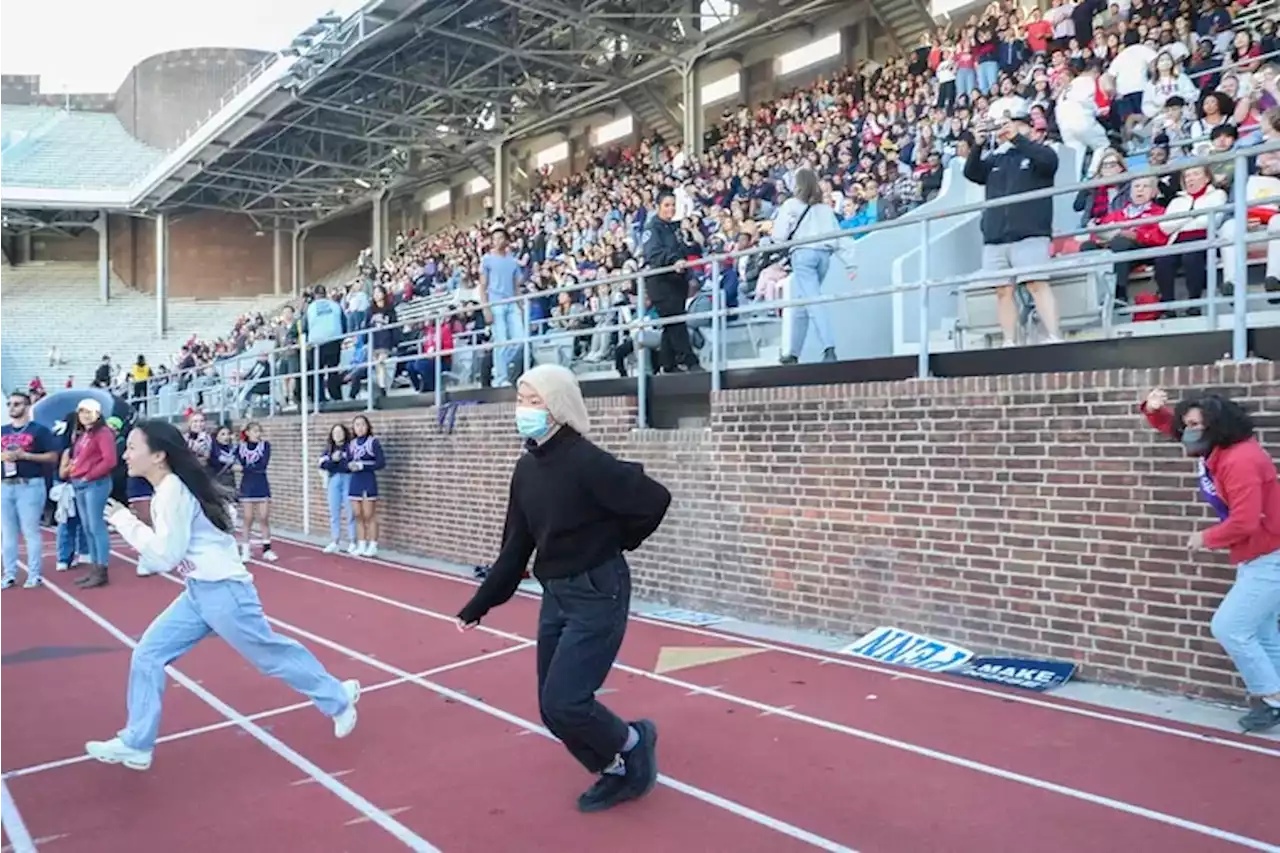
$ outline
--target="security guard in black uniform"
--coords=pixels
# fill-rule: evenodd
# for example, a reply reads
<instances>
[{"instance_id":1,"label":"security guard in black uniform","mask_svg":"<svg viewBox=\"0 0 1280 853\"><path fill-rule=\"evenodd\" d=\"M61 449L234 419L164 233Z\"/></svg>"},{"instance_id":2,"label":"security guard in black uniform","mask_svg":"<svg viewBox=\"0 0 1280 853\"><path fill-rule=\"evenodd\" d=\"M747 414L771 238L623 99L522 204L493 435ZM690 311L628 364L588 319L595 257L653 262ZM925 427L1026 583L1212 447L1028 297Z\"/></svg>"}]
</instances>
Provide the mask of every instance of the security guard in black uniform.
<instances>
[{"instance_id":1,"label":"security guard in black uniform","mask_svg":"<svg viewBox=\"0 0 1280 853\"><path fill-rule=\"evenodd\" d=\"M661 318L675 317L685 314L689 288L685 273L687 247L680 234L679 223L675 221L675 197L670 189L659 191L657 215L647 221L641 241L645 264L648 268L653 269L675 266L677 271L648 276L645 280L646 289L652 304ZM663 324L657 365L663 372L672 373L682 370L697 370L701 365L692 347L686 322Z\"/></svg>"}]
</instances>

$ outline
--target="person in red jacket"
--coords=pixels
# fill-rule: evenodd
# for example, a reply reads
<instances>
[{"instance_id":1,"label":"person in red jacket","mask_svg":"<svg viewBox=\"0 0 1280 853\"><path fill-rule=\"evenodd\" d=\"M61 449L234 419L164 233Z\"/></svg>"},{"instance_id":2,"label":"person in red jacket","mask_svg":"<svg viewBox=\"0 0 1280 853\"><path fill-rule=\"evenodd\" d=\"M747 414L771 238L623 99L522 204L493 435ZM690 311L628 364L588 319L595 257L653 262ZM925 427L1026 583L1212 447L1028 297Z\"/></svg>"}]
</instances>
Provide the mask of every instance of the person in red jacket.
<instances>
[{"instance_id":1,"label":"person in red jacket","mask_svg":"<svg viewBox=\"0 0 1280 853\"><path fill-rule=\"evenodd\" d=\"M1171 413L1165 390L1153 389L1140 407L1151 426L1181 442L1188 454L1198 459L1199 494L1217 514L1219 522L1189 536L1188 550L1226 550L1237 567L1236 580L1211 620L1211 631L1235 664L1256 704L1238 721L1245 732L1262 732L1280 725L1280 501L1280 489L1275 462L1257 440L1251 418L1238 403L1214 394L1182 400Z\"/></svg>"},{"instance_id":2,"label":"person in red jacket","mask_svg":"<svg viewBox=\"0 0 1280 853\"><path fill-rule=\"evenodd\" d=\"M103 586L108 582L108 567L110 552L110 537L104 513L112 488L112 477L118 461L115 436L104 420L101 404L95 399L86 397L77 407L78 436L69 450L69 479L74 485L77 509L88 536L90 564L88 574L77 582L78 587L87 588Z\"/></svg>"}]
</instances>

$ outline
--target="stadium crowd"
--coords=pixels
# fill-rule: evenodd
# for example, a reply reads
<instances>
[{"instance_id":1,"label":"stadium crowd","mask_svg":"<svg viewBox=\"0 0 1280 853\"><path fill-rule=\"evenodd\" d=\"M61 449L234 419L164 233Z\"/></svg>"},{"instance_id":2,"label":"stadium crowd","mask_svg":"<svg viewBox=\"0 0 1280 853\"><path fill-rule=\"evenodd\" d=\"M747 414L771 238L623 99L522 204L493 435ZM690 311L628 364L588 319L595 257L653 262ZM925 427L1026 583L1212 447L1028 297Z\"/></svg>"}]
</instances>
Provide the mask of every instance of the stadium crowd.
<instances>
[{"instance_id":1,"label":"stadium crowd","mask_svg":"<svg viewBox=\"0 0 1280 853\"><path fill-rule=\"evenodd\" d=\"M678 143L654 137L597 152L585 170L561 178L541 173L527 196L473 225L397 235L394 248L379 266L362 252L354 280L331 293L311 292L275 317L245 316L219 341L188 341L164 375L150 374L150 385L175 383L184 390L227 381L215 367L230 358L259 354L253 368L231 379L247 391L298 367L297 342L303 324L353 330L374 326L373 339L318 347L318 364L333 371L321 395L356 395L372 363L375 391L401 381L427 391L435 379L431 353L473 341L503 342L530 330L578 332L557 356L565 363L610 363L623 375L636 346L659 346L642 322L660 306L637 307L632 283L591 286L592 281L641 268L662 201L682 258L691 306L709 293L713 270L700 257L752 247L773 238L773 218L808 168L817 175L821 198L844 230L896 219L939 193L947 164L987 145L987 135L1007 118L1023 118L1031 140L1071 145L1081 151L1085 177L1115 177L1117 184L1078 197L1081 226L1110 225L1071 249L1127 249L1203 238L1205 225L1195 208L1225 203L1231 190L1230 169L1189 169L1168 178L1125 182L1124 171L1280 137L1276 20L1248 12L1249 3L1220 0L1052 0L1046 9L1026 9L1004 0L885 64L869 60L761 105L728 107L707 135L704 155L693 157ZM718 271L727 308L777 300L789 271L778 257L760 253ZM1205 252L1156 264L1157 293L1134 301L1174 301L1179 268L1192 299L1204 292ZM433 323L397 330L397 306L447 292L452 308L437 342ZM472 366L473 379L504 385L515 371L514 350L508 346ZM1126 228L1124 222L1167 210L1189 213L1181 223ZM527 321L503 307L480 308L481 301L530 294ZM669 353L663 344L656 369L696 369L679 346ZM1267 288L1280 290L1280 239L1270 245ZM1280 176L1278 157L1264 155L1250 164L1257 176ZM1116 264L1117 300L1126 303L1130 264ZM1278 229L1266 210L1250 211L1250 227ZM417 357L391 371L380 362L395 351ZM636 329L629 335L592 330L621 323ZM286 381L288 397L296 403L300 388ZM274 362L264 353L274 347L287 348ZM118 381L132 386L136 377L125 371Z\"/></svg>"}]
</instances>

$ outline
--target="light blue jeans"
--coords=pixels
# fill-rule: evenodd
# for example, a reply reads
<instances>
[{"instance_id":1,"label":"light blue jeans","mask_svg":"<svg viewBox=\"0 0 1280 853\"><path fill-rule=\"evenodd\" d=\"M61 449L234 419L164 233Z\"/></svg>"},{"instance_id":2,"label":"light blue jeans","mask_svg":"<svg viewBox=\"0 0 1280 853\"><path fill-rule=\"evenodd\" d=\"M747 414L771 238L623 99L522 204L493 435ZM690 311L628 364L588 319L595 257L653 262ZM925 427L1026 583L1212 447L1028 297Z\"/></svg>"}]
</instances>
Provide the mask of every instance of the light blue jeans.
<instances>
[{"instance_id":1,"label":"light blue jeans","mask_svg":"<svg viewBox=\"0 0 1280 853\"><path fill-rule=\"evenodd\" d=\"M43 553L42 534L40 524L46 498L46 485L44 479L32 479L22 483L5 483L0 486L0 544L3 554L3 578L16 578L20 536L25 541L27 552L28 577L40 578Z\"/></svg>"},{"instance_id":2,"label":"light blue jeans","mask_svg":"<svg viewBox=\"0 0 1280 853\"><path fill-rule=\"evenodd\" d=\"M178 659L211 633L217 634L265 675L277 677L311 700L325 716L335 717L347 708L349 699L341 683L327 672L315 656L298 642L275 633L267 622L254 584L232 580L212 582L188 580L184 591L150 624L132 655L127 694L128 723L118 735L127 747L148 751L153 748L158 735L166 680L165 667Z\"/></svg>"},{"instance_id":3,"label":"light blue jeans","mask_svg":"<svg viewBox=\"0 0 1280 853\"><path fill-rule=\"evenodd\" d=\"M493 324L491 328L492 342L496 344L516 340L527 336L527 325L524 318L523 306L518 303L507 303L491 307L493 318ZM508 385L510 366L522 351L520 344L493 348L493 360L492 385L496 387Z\"/></svg>"},{"instance_id":4,"label":"light blue jeans","mask_svg":"<svg viewBox=\"0 0 1280 853\"><path fill-rule=\"evenodd\" d=\"M349 542L356 542L356 529L354 512L349 493L350 474L340 473L336 474L331 473L328 477L326 487L331 534L330 541L336 543L341 541L342 516L345 511Z\"/></svg>"},{"instance_id":5,"label":"light blue jeans","mask_svg":"<svg viewBox=\"0 0 1280 853\"><path fill-rule=\"evenodd\" d=\"M1235 664L1250 693L1256 696L1280 694L1280 551L1276 551L1238 566L1236 580L1211 620L1211 631Z\"/></svg>"},{"instance_id":6,"label":"light blue jeans","mask_svg":"<svg viewBox=\"0 0 1280 853\"><path fill-rule=\"evenodd\" d=\"M57 557L57 562L69 565L76 556L88 556L90 548L84 526L78 514L58 524L56 537Z\"/></svg>"},{"instance_id":7,"label":"light blue jeans","mask_svg":"<svg viewBox=\"0 0 1280 853\"><path fill-rule=\"evenodd\" d=\"M827 249L802 247L792 250L790 257L792 271L791 298L796 299L815 298L821 296L821 289L829 268L832 252ZM790 354L798 358L802 353L810 321L823 351L835 346L827 306L820 304L790 308L792 334Z\"/></svg>"},{"instance_id":8,"label":"light blue jeans","mask_svg":"<svg viewBox=\"0 0 1280 853\"><path fill-rule=\"evenodd\" d=\"M109 476L90 482L79 481L74 484L77 512L87 536L89 545L89 556L91 563L106 567L110 562L110 540L108 526L104 517L105 506L111 494L112 480Z\"/></svg>"}]
</instances>

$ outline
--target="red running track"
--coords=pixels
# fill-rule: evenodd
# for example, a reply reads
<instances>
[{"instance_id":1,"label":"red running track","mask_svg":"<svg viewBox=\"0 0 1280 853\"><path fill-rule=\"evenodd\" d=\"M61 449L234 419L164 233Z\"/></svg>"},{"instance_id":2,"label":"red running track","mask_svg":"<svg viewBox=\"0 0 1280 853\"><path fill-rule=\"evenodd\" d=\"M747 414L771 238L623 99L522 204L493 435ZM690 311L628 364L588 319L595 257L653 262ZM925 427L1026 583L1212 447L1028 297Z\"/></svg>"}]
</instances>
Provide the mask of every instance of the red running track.
<instances>
[{"instance_id":1,"label":"red running track","mask_svg":"<svg viewBox=\"0 0 1280 853\"><path fill-rule=\"evenodd\" d=\"M938 676L909 673L711 631L634 618L605 699L625 716L647 715L659 724L662 783L648 799L599 815L578 815L573 800L591 781L541 728L533 685L537 597L522 595L490 615L481 630L459 634L451 619L474 585L464 578L380 561L327 556L308 546L280 543L280 563L252 566L267 611L279 630L301 638L338 677L359 677L365 688L359 725L349 740L335 741L328 721L283 685L263 676L214 638L176 664L187 684L169 682L161 740L150 772L138 773L82 759L83 741L111 736L123 722L128 645L180 589L163 577L138 579L126 559L116 560L111 586L81 593L70 582L76 573L51 575L55 589L6 591L2 600L3 686L0 697L5 785L16 808L4 813L6 849L45 853L268 851L503 851L562 850L917 853L1280 850L1280 812L1275 807L1280 745ZM670 668L688 650L726 649L733 659ZM25 833L9 834L19 816Z\"/></svg>"}]
</instances>

